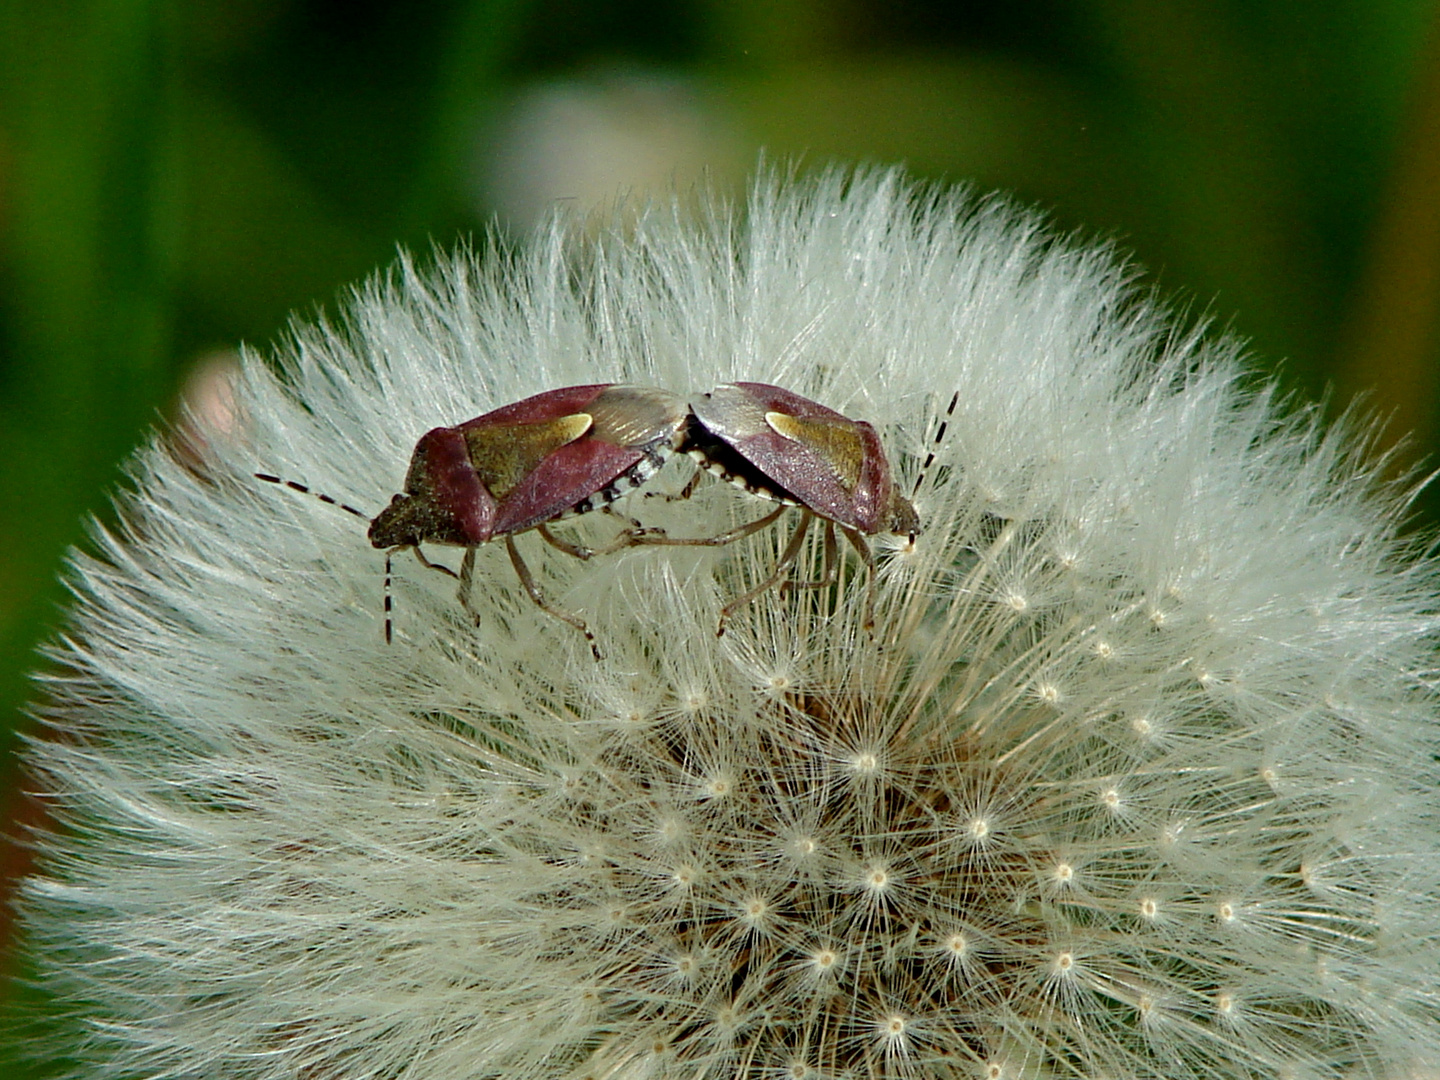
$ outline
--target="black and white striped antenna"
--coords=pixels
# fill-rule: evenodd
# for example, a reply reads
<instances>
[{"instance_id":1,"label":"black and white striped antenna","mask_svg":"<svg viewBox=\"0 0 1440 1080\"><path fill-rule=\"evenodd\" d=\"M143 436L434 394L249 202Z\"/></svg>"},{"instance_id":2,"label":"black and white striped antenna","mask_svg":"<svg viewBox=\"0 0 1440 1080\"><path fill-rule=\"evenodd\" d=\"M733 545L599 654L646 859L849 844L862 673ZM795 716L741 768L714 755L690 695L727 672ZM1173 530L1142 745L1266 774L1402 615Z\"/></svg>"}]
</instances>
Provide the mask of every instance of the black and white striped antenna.
<instances>
[{"instance_id":1,"label":"black and white striped antenna","mask_svg":"<svg viewBox=\"0 0 1440 1080\"><path fill-rule=\"evenodd\" d=\"M322 502L335 507L365 521L368 525L372 520L371 516L347 504L298 482L273 475L258 472L253 474L257 479L284 487L315 498ZM387 551L385 560L383 594L383 602L385 626L385 639L387 644L391 643L393 635L392 568L393 551Z\"/></svg>"},{"instance_id":2,"label":"black and white striped antenna","mask_svg":"<svg viewBox=\"0 0 1440 1080\"><path fill-rule=\"evenodd\" d=\"M912 501L916 497L928 471L934 462L938 448L942 443L947 431L948 425L958 404L959 393L958 389L954 394L940 421L912 490Z\"/></svg>"}]
</instances>

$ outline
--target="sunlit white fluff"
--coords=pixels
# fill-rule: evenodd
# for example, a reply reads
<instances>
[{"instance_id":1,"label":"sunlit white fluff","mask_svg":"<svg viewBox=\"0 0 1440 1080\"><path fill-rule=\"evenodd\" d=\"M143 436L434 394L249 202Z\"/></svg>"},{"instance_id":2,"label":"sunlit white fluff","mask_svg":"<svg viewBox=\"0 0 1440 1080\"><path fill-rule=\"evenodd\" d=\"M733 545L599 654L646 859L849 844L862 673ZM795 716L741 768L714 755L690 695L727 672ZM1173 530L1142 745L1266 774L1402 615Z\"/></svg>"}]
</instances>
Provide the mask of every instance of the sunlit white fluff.
<instances>
[{"instance_id":1,"label":"sunlit white fluff","mask_svg":"<svg viewBox=\"0 0 1440 1080\"><path fill-rule=\"evenodd\" d=\"M1433 567L1394 538L1403 493L1384 487L1352 439L1279 414L1271 390L1247 388L1231 343L1178 330L1107 252L1054 242L1028 214L872 173L759 183L744 209L715 200L699 223L657 206L593 241L556 227L520 249L401 268L361 291L339 325L301 328L272 365L250 360L238 388L235 434L214 433L201 469L152 447L139 458L122 530L75 563L76 613L48 688L53 735L30 752L57 819L22 904L43 982L76 1013L62 1044L82 1075L355 1078L925 1077L1401 1080L1440 1062L1440 882ZM520 537L550 596L589 620L608 658L528 602L499 544L479 551L478 628L465 618L451 580L398 558L394 644L384 644L380 555L352 516L251 476L274 472L373 513L399 488L417 436L548 388L613 379L696 393L736 378L776 383L877 425L908 492L933 451L915 497L925 532L880 546L877 633L860 629L864 574L851 558L837 590L767 591L715 637L719 606L768 574L786 528L723 549L639 548L586 564ZM707 481L690 501L631 498L622 509L675 535L708 536L767 509L737 488ZM619 526L594 514L573 527L599 539ZM678 462L650 487L675 493L687 478Z\"/></svg>"}]
</instances>

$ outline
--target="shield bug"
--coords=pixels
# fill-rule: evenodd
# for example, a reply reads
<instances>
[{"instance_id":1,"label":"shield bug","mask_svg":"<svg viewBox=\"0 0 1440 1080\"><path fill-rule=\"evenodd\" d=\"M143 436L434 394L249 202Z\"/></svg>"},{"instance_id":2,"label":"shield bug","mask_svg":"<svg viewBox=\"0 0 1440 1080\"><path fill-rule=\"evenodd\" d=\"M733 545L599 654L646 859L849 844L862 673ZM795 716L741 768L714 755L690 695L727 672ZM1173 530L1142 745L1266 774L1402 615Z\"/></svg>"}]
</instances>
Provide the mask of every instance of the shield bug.
<instances>
[{"instance_id":1,"label":"shield bug","mask_svg":"<svg viewBox=\"0 0 1440 1080\"><path fill-rule=\"evenodd\" d=\"M689 539L658 536L634 537L629 543L724 545L756 532L778 519L788 505L800 508L800 518L770 577L722 608L719 634L735 611L778 583L788 588L821 587L833 581L839 565L834 531L837 527L858 553L868 572L864 626L874 629L874 557L865 538L884 533L915 537L920 526L913 504L897 490L884 449L872 424L853 419L781 387L760 383L742 382L724 385L692 401L681 448L704 468L760 497L782 504L756 521L716 537ZM817 517L825 524L823 580L810 582L785 581L791 564L797 559L810 523Z\"/></svg>"},{"instance_id":2,"label":"shield bug","mask_svg":"<svg viewBox=\"0 0 1440 1080\"><path fill-rule=\"evenodd\" d=\"M368 538L374 547L386 550L386 639L391 637L389 590L390 560L394 553L409 547L423 565L458 578L461 605L473 615L470 601L476 548L489 541L503 538L512 564L531 601L549 614L585 635L597 660L601 657L593 635L581 617L554 605L543 594L515 544L514 536L532 529L557 550L582 559L645 540L645 530L632 525L610 546L590 549L555 537L546 525L569 516L604 508L654 474L681 443L689 412L679 396L657 388L595 383L548 391L502 407L453 427L437 427L422 436L414 449L402 491L369 523ZM451 545L466 549L459 573L428 560L421 544ZM278 477L256 474L260 479L285 484Z\"/></svg>"}]
</instances>

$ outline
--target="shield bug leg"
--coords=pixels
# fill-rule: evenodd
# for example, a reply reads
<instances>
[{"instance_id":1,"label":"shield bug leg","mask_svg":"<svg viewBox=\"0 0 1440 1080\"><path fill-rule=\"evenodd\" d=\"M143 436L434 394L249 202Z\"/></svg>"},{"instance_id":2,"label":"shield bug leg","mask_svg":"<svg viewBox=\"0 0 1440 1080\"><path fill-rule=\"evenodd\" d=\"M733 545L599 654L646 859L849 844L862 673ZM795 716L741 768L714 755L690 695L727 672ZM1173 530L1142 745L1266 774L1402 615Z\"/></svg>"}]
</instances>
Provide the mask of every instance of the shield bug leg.
<instances>
[{"instance_id":1,"label":"shield bug leg","mask_svg":"<svg viewBox=\"0 0 1440 1080\"><path fill-rule=\"evenodd\" d=\"M824 541L824 556L822 577L816 580L806 581L786 580L780 583L782 594L797 589L814 589L827 587L835 582L839 567L839 553L834 522L826 522ZM863 614L862 627L869 633L873 633L875 622L874 617L875 595L875 563L873 553L861 534L840 525L840 530L856 551L865 567L867 582L866 600Z\"/></svg>"},{"instance_id":2,"label":"shield bug leg","mask_svg":"<svg viewBox=\"0 0 1440 1080\"><path fill-rule=\"evenodd\" d=\"M507 547L511 561L529 597L545 612L576 628L586 637L597 660L601 659L594 637L582 619L550 603L535 581L532 573L515 546L512 537L506 537ZM481 614L473 607L474 572L478 547L466 548L458 577L460 581L459 600L463 609L476 625L481 624Z\"/></svg>"},{"instance_id":3,"label":"shield bug leg","mask_svg":"<svg viewBox=\"0 0 1440 1080\"><path fill-rule=\"evenodd\" d=\"M866 632L873 635L875 624L874 609L875 611L876 570L873 552L859 532L841 526L841 530L860 556L865 565L867 580L867 590L862 625ZM910 536L913 543L914 534Z\"/></svg>"},{"instance_id":4,"label":"shield bug leg","mask_svg":"<svg viewBox=\"0 0 1440 1080\"><path fill-rule=\"evenodd\" d=\"M663 536L663 530L646 528L637 524L636 528L626 530L610 542L599 547L593 548L571 542L556 536L544 525L537 526L536 530L544 541L556 549L577 559L588 560L594 557L609 554L627 547L645 543L658 543L663 541L645 539L651 536Z\"/></svg>"},{"instance_id":5,"label":"shield bug leg","mask_svg":"<svg viewBox=\"0 0 1440 1080\"><path fill-rule=\"evenodd\" d=\"M597 550L570 542L555 536L544 524L537 527L537 532L546 543L558 550L577 559L587 560L598 554Z\"/></svg>"},{"instance_id":6,"label":"shield bug leg","mask_svg":"<svg viewBox=\"0 0 1440 1080\"><path fill-rule=\"evenodd\" d=\"M623 523L622 536L664 535L666 530L659 527L645 525L637 519L621 513L614 509L613 505L607 505L603 508L603 512ZM630 545L618 538L611 550L617 550L621 547Z\"/></svg>"},{"instance_id":7,"label":"shield bug leg","mask_svg":"<svg viewBox=\"0 0 1440 1080\"><path fill-rule=\"evenodd\" d=\"M709 537L671 537L661 532L656 535L638 535L626 538L626 546L724 546L754 534L774 522L789 508L788 504L778 507L761 518L721 534Z\"/></svg>"},{"instance_id":8,"label":"shield bug leg","mask_svg":"<svg viewBox=\"0 0 1440 1080\"><path fill-rule=\"evenodd\" d=\"M412 549L417 559L425 568L439 572L453 578L458 579L462 576L447 566L432 562L425 556L419 546L415 545ZM391 550L402 550L404 546L402 545Z\"/></svg>"},{"instance_id":9,"label":"shield bug leg","mask_svg":"<svg viewBox=\"0 0 1440 1080\"><path fill-rule=\"evenodd\" d=\"M519 552L512 535L506 535L504 539L509 556L517 575L532 601L545 612L555 618L572 626L586 638L595 660L599 663L604 657L599 648L594 635L580 616L552 604L541 590Z\"/></svg>"},{"instance_id":10,"label":"shield bug leg","mask_svg":"<svg viewBox=\"0 0 1440 1080\"><path fill-rule=\"evenodd\" d=\"M473 606L473 585L476 548L467 548L462 559L459 577L460 583L458 593L458 598L464 611L471 619L474 624L478 626L481 621L480 615Z\"/></svg>"},{"instance_id":11,"label":"shield bug leg","mask_svg":"<svg viewBox=\"0 0 1440 1080\"><path fill-rule=\"evenodd\" d=\"M721 638L724 634L727 622L733 614L767 591L783 581L787 576L790 565L797 557L813 516L811 511L802 509L800 520L776 563L771 575L749 591L729 601L721 610L716 636Z\"/></svg>"},{"instance_id":12,"label":"shield bug leg","mask_svg":"<svg viewBox=\"0 0 1440 1080\"><path fill-rule=\"evenodd\" d=\"M728 545L758 532L774 523L791 505L787 503L780 505L760 518L720 534L708 537L673 537L666 535L646 535L627 537L627 543L639 546L694 546L715 547ZM732 613L769 588L782 581L789 565L796 558L809 523L810 514L805 510L805 514L777 564L773 575L762 585L727 605L722 611L716 637L723 636L725 624ZM832 540L827 543L827 558L833 553L834 545ZM687 485L687 489L693 489L693 483Z\"/></svg>"},{"instance_id":13,"label":"shield bug leg","mask_svg":"<svg viewBox=\"0 0 1440 1080\"><path fill-rule=\"evenodd\" d=\"M833 584L837 577L839 565L839 551L833 523L827 522L823 538L823 552L822 575L820 579L801 581L789 577L779 585L783 594L798 589L821 589Z\"/></svg>"}]
</instances>

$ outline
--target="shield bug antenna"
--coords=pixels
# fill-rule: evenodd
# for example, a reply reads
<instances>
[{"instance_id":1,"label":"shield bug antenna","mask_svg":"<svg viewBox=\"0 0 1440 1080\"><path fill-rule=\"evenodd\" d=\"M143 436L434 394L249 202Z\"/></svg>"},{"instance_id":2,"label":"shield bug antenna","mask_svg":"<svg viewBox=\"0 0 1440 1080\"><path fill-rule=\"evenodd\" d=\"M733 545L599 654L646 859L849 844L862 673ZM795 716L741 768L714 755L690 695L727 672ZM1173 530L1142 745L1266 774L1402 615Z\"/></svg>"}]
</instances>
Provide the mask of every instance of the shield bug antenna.
<instances>
[{"instance_id":1,"label":"shield bug antenna","mask_svg":"<svg viewBox=\"0 0 1440 1080\"><path fill-rule=\"evenodd\" d=\"M958 404L959 394L958 389L953 395L938 424L929 449L922 463L912 489L911 500L916 498L929 470L934 463L938 449L943 442L950 422Z\"/></svg>"},{"instance_id":2,"label":"shield bug antenna","mask_svg":"<svg viewBox=\"0 0 1440 1080\"><path fill-rule=\"evenodd\" d=\"M884 533L908 536L912 541L921 529L913 505L897 489L877 431L867 422L854 420L789 390L767 384L744 382L722 386L692 401L681 447L705 469L781 506L756 521L712 538L678 538L652 535L627 538L631 543L717 546L734 542L775 522L789 505L799 508L800 519L768 578L722 607L718 635L733 613L772 587L811 588L831 584L838 570L838 551L834 532L837 527L859 555L868 572L864 627L874 629L874 556L865 538ZM824 525L824 572L821 580L800 582L786 579L811 524L817 517Z\"/></svg>"},{"instance_id":3,"label":"shield bug antenna","mask_svg":"<svg viewBox=\"0 0 1440 1080\"><path fill-rule=\"evenodd\" d=\"M487 541L503 539L511 562L530 599L545 612L575 628L586 638L597 661L603 655L583 618L549 602L515 545L514 536L533 529L556 550L583 560L647 540L650 531L631 524L617 540L601 548L587 548L554 536L546 526L569 516L610 508L610 504L654 475L682 442L688 412L682 399L662 389L612 384L593 384L546 391L455 426L432 429L417 442L401 492L369 523L368 538L374 547L386 550L386 640L391 640L389 585L391 559L396 552L411 548L422 565L459 579L460 604L476 618L471 602L476 549ZM465 548L459 573L425 558L421 544L440 544ZM303 486L258 473L259 478L314 494ZM365 516L352 508L336 503L356 516Z\"/></svg>"},{"instance_id":4,"label":"shield bug antenna","mask_svg":"<svg viewBox=\"0 0 1440 1080\"><path fill-rule=\"evenodd\" d=\"M301 483L270 474L257 472L252 475L257 479L284 487L308 495L348 513L368 523L372 520L369 515L322 492L317 491ZM391 581L392 577L391 556L387 553L384 577L384 596L385 634L387 643L391 641L392 633L391 617L392 613ZM449 573L448 568L435 565L435 569Z\"/></svg>"}]
</instances>

